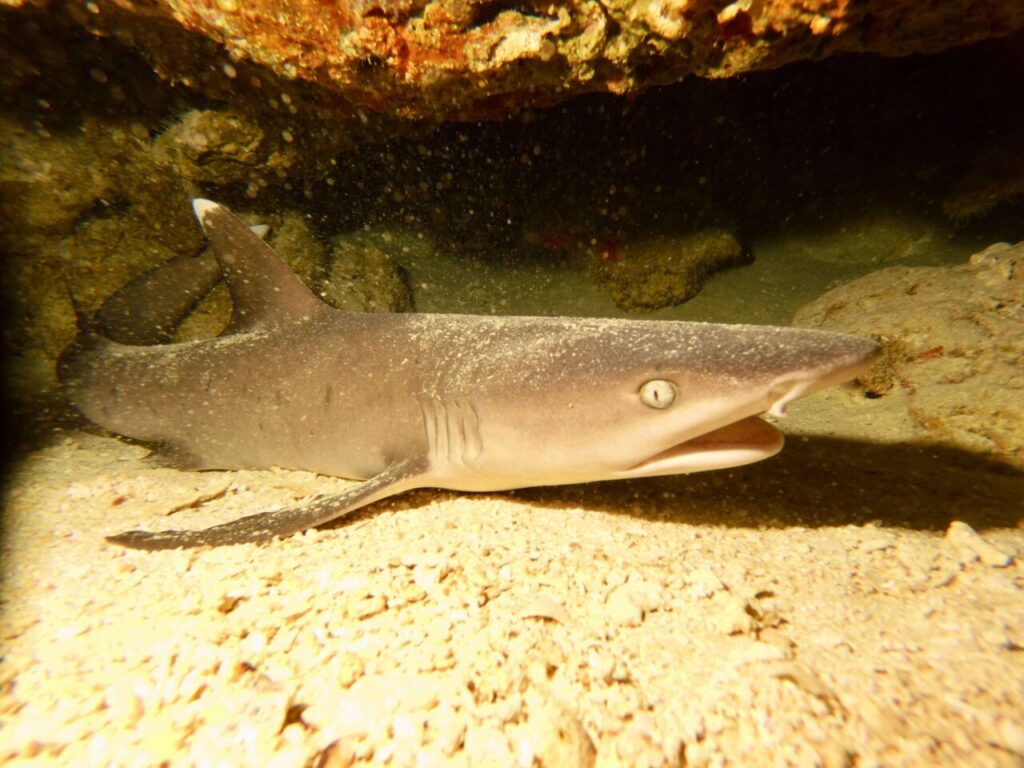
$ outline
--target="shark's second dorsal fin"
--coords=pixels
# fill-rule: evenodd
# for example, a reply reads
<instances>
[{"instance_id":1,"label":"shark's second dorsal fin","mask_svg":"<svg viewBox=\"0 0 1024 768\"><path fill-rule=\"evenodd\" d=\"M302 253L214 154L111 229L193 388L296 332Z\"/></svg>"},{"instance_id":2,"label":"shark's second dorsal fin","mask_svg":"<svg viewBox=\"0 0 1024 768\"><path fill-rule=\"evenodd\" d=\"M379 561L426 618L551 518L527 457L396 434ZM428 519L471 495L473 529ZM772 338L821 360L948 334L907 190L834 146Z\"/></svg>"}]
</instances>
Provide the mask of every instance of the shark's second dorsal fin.
<instances>
[{"instance_id":1,"label":"shark's second dorsal fin","mask_svg":"<svg viewBox=\"0 0 1024 768\"><path fill-rule=\"evenodd\" d=\"M319 314L325 307L270 247L242 221L220 204L197 197L193 202L193 209L209 240L211 248L219 263L230 290L233 304L232 320L225 333L244 332L258 327L302 320Z\"/></svg>"}]
</instances>

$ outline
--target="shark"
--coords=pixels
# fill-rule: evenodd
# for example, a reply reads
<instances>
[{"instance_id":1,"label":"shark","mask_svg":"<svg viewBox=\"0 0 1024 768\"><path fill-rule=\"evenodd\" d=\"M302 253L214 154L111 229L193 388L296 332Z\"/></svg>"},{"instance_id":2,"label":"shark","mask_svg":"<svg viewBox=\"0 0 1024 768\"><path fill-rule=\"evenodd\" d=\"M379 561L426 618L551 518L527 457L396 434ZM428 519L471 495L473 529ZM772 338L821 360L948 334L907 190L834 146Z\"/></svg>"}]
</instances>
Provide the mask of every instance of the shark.
<instances>
[{"instance_id":1,"label":"shark","mask_svg":"<svg viewBox=\"0 0 1024 768\"><path fill-rule=\"evenodd\" d=\"M112 433L165 447L181 466L201 470L287 468L359 481L341 493L318 496L304 504L262 511L202 530L127 531L106 537L115 544L147 550L266 542L324 524L381 499L421 486L476 492L690 473L740 466L772 457L783 447L783 434L760 415L783 416L789 403L822 388L847 382L864 372L879 351L877 341L852 335L804 328L636 319L351 312L333 309L309 290L265 241L224 206L198 197L192 205L209 243L204 256L175 259L123 287L91 318L79 317L79 335L58 359L58 373L69 401L89 420ZM220 277L227 282L233 306L231 320L219 336L192 341L168 343L168 328Z\"/></svg>"}]
</instances>

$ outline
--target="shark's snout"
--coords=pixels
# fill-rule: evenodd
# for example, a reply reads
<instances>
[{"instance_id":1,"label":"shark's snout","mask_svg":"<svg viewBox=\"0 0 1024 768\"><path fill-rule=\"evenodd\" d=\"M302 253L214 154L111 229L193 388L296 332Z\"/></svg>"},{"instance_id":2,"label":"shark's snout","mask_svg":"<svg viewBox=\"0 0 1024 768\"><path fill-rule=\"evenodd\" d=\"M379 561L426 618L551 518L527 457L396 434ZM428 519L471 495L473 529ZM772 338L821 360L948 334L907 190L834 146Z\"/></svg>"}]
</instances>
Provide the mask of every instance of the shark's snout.
<instances>
[{"instance_id":1,"label":"shark's snout","mask_svg":"<svg viewBox=\"0 0 1024 768\"><path fill-rule=\"evenodd\" d=\"M766 367L777 363L777 370L760 374L753 370L740 381L728 376L709 376L704 384L706 391L714 392L713 397L672 403L669 410L680 409L686 414L676 422L678 430L674 435L672 427L662 432L660 447L618 473L619 477L641 477L712 470L748 464L771 457L781 450L784 440L781 431L757 417L764 412L778 418L784 417L789 404L816 391L854 379L866 370L880 351L875 341L847 335L792 329L792 333L809 351L798 356L779 354L776 360L766 354L761 362ZM673 415L666 411L666 419Z\"/></svg>"},{"instance_id":2,"label":"shark's snout","mask_svg":"<svg viewBox=\"0 0 1024 768\"><path fill-rule=\"evenodd\" d=\"M819 390L851 381L865 372L880 353L880 345L872 340L849 336L850 349L837 356L837 360L828 360L812 369L793 373L780 378L770 387L769 402L766 412L777 418L785 417L787 406L794 401Z\"/></svg>"}]
</instances>

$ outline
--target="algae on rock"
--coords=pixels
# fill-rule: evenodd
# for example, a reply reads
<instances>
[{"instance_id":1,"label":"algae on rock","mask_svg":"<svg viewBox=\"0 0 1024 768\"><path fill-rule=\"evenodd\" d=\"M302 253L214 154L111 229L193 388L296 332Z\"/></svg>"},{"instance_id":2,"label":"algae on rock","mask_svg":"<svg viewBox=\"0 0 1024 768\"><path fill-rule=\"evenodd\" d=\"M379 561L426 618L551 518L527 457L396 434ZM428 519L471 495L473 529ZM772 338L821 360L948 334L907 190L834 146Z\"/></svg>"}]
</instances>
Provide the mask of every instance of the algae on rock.
<instances>
[{"instance_id":1,"label":"algae on rock","mask_svg":"<svg viewBox=\"0 0 1024 768\"><path fill-rule=\"evenodd\" d=\"M321 287L321 296L333 307L355 311L388 312L404 312L413 310L413 299L405 270L390 256L399 247L394 235L389 232L361 233L337 238L331 256L330 265Z\"/></svg>"},{"instance_id":2,"label":"algae on rock","mask_svg":"<svg viewBox=\"0 0 1024 768\"><path fill-rule=\"evenodd\" d=\"M998 243L972 256L967 264L955 267L894 267L875 272L832 290L797 312L793 324L879 337L884 349L878 363L861 379L871 392L888 401L888 407L908 414L922 438L989 455L1016 466L1024 466L1024 374L1019 363L1024 357L1024 320L1019 309L1024 303L1024 244Z\"/></svg>"},{"instance_id":3,"label":"algae on rock","mask_svg":"<svg viewBox=\"0 0 1024 768\"><path fill-rule=\"evenodd\" d=\"M607 246L599 250L591 249L588 254L591 263L619 307L628 311L643 311L684 303L697 295L710 275L719 270L746 263L751 260L731 233L718 229L709 229L680 237L664 235Z\"/></svg>"}]
</instances>

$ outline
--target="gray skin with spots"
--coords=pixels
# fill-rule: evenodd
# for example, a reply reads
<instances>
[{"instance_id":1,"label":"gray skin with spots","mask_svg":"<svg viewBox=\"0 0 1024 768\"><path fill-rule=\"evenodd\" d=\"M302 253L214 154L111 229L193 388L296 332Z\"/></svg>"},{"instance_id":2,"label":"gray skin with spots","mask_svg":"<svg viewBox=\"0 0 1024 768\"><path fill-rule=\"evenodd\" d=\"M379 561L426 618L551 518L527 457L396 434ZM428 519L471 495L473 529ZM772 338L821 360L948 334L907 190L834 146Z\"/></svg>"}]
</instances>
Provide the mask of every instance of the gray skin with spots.
<instances>
[{"instance_id":1,"label":"gray skin with spots","mask_svg":"<svg viewBox=\"0 0 1024 768\"><path fill-rule=\"evenodd\" d=\"M317 299L262 240L225 208L208 200L193 202L232 295L234 314L228 329L217 338L185 343L135 346L114 342L89 322L58 363L69 400L90 420L116 433L164 445L191 467L203 469L291 468L365 481L345 493L316 499L310 504L256 514L202 531L127 532L108 538L126 546L155 549L265 541L319 525L381 498L420 486L479 491L683 473L735 466L767 458L782 448L782 434L755 416L766 411L782 416L787 403L812 391L855 378L879 350L876 342L849 335L794 328L610 319L354 313L334 310ZM146 286L162 282L141 280L137 291L119 291L118 314L130 316L132 304L150 304Z\"/></svg>"}]
</instances>

